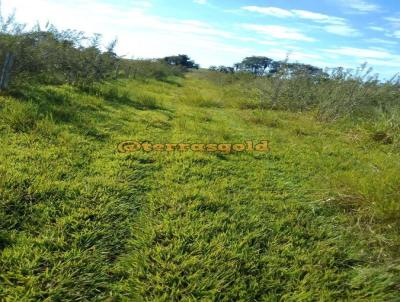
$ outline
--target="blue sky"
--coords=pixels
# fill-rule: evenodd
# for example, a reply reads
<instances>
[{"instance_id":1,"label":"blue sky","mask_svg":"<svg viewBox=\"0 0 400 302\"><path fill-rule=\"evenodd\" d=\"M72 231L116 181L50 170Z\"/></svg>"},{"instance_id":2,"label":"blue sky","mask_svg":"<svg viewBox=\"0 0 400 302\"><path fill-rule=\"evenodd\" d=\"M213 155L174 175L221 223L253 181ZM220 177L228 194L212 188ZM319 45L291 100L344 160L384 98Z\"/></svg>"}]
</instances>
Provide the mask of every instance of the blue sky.
<instances>
[{"instance_id":1,"label":"blue sky","mask_svg":"<svg viewBox=\"0 0 400 302\"><path fill-rule=\"evenodd\" d=\"M50 22L61 28L69 28L82 30L88 33L102 33L105 40L119 38L118 54L138 58L158 57L181 53L187 53L204 67L211 65L231 65L244 57L254 55L262 55L277 59L284 59L288 54L291 61L298 61L322 67L342 66L348 68L354 68L367 61L376 71L387 78L400 71L400 0L211 0L72 0L68 1L52 0L2 0L3 15L16 9L18 21L29 24Z\"/></svg>"}]
</instances>

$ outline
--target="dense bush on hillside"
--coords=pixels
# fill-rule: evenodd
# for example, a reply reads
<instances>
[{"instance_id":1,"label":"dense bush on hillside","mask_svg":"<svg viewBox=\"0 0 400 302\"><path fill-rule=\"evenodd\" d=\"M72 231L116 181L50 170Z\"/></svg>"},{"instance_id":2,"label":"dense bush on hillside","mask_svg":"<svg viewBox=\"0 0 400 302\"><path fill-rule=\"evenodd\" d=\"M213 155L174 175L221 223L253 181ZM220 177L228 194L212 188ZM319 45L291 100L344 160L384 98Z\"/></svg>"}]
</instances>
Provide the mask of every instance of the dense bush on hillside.
<instances>
[{"instance_id":1,"label":"dense bush on hillside","mask_svg":"<svg viewBox=\"0 0 400 302\"><path fill-rule=\"evenodd\" d=\"M185 69L179 66L175 66L167 64L163 59L155 59L151 60L147 59L141 59L133 60L121 59L122 64L121 71L123 77L128 78L139 79L154 78L158 80L162 80L170 76L183 76Z\"/></svg>"},{"instance_id":2,"label":"dense bush on hillside","mask_svg":"<svg viewBox=\"0 0 400 302\"><path fill-rule=\"evenodd\" d=\"M59 31L53 25L48 25L43 29L38 25L30 30L26 30L24 25L18 24L13 15L7 18L0 17L0 90L12 89L28 83L57 84L69 84L82 87L101 81L115 79L120 77L133 78L154 78L162 80L170 76L180 76L190 68L198 68L197 64L185 55L152 60L130 60L119 57L115 52L116 40L109 43L106 47L102 46L101 36L97 34L92 37L87 37L81 32L70 30Z\"/></svg>"},{"instance_id":3,"label":"dense bush on hillside","mask_svg":"<svg viewBox=\"0 0 400 302\"><path fill-rule=\"evenodd\" d=\"M256 100L260 108L265 108L295 111L316 110L320 119L333 120L347 116L357 117L364 116L385 116L398 124L400 123L399 113L400 109L400 78L396 76L387 81L381 81L378 75L364 64L355 70L340 68L322 70L314 66L296 63L280 62L261 57L247 57L239 64L235 64L235 72L223 66L210 68L207 78L218 84L225 83L236 83L238 92Z\"/></svg>"},{"instance_id":4,"label":"dense bush on hillside","mask_svg":"<svg viewBox=\"0 0 400 302\"><path fill-rule=\"evenodd\" d=\"M100 36L97 35L92 38L86 38L83 33L69 30L65 31L58 31L54 26L47 26L44 30L38 26L33 29L28 31L20 30L6 30L9 28L3 28L0 37L0 62L2 62L1 89L17 86L23 83L34 82L49 84L60 84L64 83L80 85L111 78L117 76L120 60L114 52L115 40L103 52L100 47Z\"/></svg>"}]
</instances>

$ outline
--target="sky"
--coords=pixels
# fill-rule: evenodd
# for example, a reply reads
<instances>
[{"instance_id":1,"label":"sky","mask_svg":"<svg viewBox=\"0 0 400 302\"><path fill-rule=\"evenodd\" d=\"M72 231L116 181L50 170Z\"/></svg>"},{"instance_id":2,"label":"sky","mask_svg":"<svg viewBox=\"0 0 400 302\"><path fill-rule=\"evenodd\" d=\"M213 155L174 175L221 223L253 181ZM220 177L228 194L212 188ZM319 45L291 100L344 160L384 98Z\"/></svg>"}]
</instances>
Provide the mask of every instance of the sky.
<instances>
[{"instance_id":1,"label":"sky","mask_svg":"<svg viewBox=\"0 0 400 302\"><path fill-rule=\"evenodd\" d=\"M89 34L98 33L102 34L105 42L118 38L117 53L128 58L155 58L178 54L187 54L203 67L214 65L226 65L230 66L248 56L266 56L276 60L281 60L288 56L290 61L310 64L321 67L335 67L356 68L366 61L383 78L387 79L400 71L400 0L207 0L30 0L2 0L2 15L8 15L15 9L17 21L32 26L38 22L43 25L49 22L61 29L74 29L83 31Z\"/></svg>"}]
</instances>

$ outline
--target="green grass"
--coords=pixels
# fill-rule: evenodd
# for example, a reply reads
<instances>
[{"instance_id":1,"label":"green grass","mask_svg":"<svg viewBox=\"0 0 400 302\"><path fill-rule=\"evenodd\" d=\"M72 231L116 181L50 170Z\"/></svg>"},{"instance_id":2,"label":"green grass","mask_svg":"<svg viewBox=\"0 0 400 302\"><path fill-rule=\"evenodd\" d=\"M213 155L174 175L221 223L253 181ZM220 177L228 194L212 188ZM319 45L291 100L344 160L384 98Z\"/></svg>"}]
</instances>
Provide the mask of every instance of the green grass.
<instances>
[{"instance_id":1,"label":"green grass","mask_svg":"<svg viewBox=\"0 0 400 302\"><path fill-rule=\"evenodd\" d=\"M12 98L0 97L0 301L85 301L89 300L124 301L400 301L399 222L400 214L400 159L398 137L391 145L372 140L374 132L385 129L381 124L344 121L329 123L318 122L312 113L293 113L255 109L226 88L215 86L191 73L185 80L178 82L134 81L106 84L87 94L69 87L31 87ZM223 153L162 152L119 154L116 147L123 140L148 141L152 143L236 143L263 139L270 140L271 151L267 153Z\"/></svg>"}]
</instances>

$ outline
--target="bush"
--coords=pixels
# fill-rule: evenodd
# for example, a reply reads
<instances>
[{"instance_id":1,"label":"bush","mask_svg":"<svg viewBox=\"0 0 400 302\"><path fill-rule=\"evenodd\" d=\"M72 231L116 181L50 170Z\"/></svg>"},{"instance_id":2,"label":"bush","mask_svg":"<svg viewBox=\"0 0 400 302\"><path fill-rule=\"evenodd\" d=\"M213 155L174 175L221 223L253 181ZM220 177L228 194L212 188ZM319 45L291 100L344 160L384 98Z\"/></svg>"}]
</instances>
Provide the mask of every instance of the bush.
<instances>
[{"instance_id":1,"label":"bush","mask_svg":"<svg viewBox=\"0 0 400 302\"><path fill-rule=\"evenodd\" d=\"M118 57L114 51L117 41L113 41L107 45L103 52L101 42L101 36L96 34L92 37L87 37L81 32L69 30L60 31L50 24L43 30L38 26L30 30L24 30L24 26L18 24L13 15L6 19L0 17L0 91L22 86L28 83L49 84L69 84L77 86L83 89L87 89L94 83L121 77L146 78L154 78L158 80L164 80L171 76L181 76L185 70L183 67L170 65L164 60L129 60Z\"/></svg>"},{"instance_id":2,"label":"bush","mask_svg":"<svg viewBox=\"0 0 400 302\"><path fill-rule=\"evenodd\" d=\"M136 60L123 60L123 75L128 78L140 79L153 78L160 80L164 80L171 76L183 76L184 70L178 66L169 65L165 62L161 60L152 60L138 59Z\"/></svg>"},{"instance_id":3,"label":"bush","mask_svg":"<svg viewBox=\"0 0 400 302\"><path fill-rule=\"evenodd\" d=\"M283 62L277 71L266 76L255 76L250 73L239 72L228 74L214 70L203 73L202 77L219 86L230 85L229 89L246 96L247 101L242 101L240 107L245 108L247 103L252 106L259 103L258 108L278 110L299 111L316 111L319 119L329 121L348 117L353 118L372 118L381 119L382 115L397 127L399 119L400 78L396 77L386 82L380 81L378 75L372 73L372 69L365 64L355 70L338 68L323 71L310 72L310 66L299 64L291 65Z\"/></svg>"}]
</instances>

